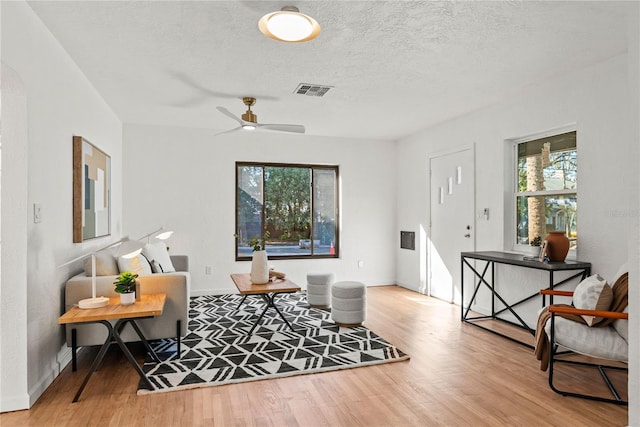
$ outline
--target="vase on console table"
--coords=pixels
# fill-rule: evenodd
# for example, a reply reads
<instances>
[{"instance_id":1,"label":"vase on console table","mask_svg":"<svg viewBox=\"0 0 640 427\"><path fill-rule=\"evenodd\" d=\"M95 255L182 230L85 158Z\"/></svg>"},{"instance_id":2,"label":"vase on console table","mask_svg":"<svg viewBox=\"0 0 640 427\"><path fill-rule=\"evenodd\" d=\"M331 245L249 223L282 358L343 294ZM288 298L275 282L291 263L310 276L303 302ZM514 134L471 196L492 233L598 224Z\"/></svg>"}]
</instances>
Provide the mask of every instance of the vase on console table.
<instances>
[{"instance_id":1,"label":"vase on console table","mask_svg":"<svg viewBox=\"0 0 640 427\"><path fill-rule=\"evenodd\" d=\"M563 262L568 254L570 243L564 231L552 231L546 236L545 240L547 240L547 254L549 261L554 262Z\"/></svg>"},{"instance_id":2,"label":"vase on console table","mask_svg":"<svg viewBox=\"0 0 640 427\"><path fill-rule=\"evenodd\" d=\"M252 260L250 277L252 284L265 284L269 282L269 272L268 265L267 254L265 250L255 250L252 256Z\"/></svg>"}]
</instances>

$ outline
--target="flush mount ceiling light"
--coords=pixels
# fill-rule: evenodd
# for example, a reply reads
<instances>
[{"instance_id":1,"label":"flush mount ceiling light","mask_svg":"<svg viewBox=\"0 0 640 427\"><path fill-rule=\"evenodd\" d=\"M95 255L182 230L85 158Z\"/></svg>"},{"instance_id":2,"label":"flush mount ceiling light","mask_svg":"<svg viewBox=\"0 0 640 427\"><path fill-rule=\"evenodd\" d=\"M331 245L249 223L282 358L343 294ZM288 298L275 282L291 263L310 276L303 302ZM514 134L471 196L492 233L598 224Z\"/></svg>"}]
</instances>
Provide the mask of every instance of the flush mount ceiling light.
<instances>
[{"instance_id":1,"label":"flush mount ceiling light","mask_svg":"<svg viewBox=\"0 0 640 427\"><path fill-rule=\"evenodd\" d=\"M299 8L292 6L285 6L279 11L266 14L259 20L258 25L261 32L266 36L279 41L292 42L305 42L314 39L319 35L321 28L317 21L313 18L299 12Z\"/></svg>"}]
</instances>

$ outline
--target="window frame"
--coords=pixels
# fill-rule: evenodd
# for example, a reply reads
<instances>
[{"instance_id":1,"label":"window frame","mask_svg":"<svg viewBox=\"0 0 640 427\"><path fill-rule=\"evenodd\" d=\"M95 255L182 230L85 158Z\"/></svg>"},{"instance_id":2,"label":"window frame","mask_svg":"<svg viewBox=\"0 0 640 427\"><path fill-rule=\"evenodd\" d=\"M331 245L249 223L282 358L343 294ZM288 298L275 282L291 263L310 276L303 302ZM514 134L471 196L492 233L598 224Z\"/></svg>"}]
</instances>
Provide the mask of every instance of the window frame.
<instances>
[{"instance_id":1,"label":"window frame","mask_svg":"<svg viewBox=\"0 0 640 427\"><path fill-rule=\"evenodd\" d=\"M315 226L313 216L315 203L314 170L329 170L334 171L335 175L334 195L335 209L335 231L334 254L315 254L313 243L310 248L311 253L302 255L268 255L269 260L312 259L331 259L340 257L340 180L339 165L295 163L264 162L236 161L235 164L235 230L234 234L235 238L235 243L234 247L235 255L235 261L251 261L252 256L240 256L238 251L239 247L239 237L238 233L239 227L239 194L238 190L239 180L239 176L238 172L241 167L258 167L263 168L262 179L262 206L261 219L262 225L264 228L265 216L265 206L264 199L265 179L264 168L270 167L293 168L302 168L309 169L311 173L310 208L311 214L310 235L313 240Z\"/></svg>"},{"instance_id":2,"label":"window frame","mask_svg":"<svg viewBox=\"0 0 640 427\"><path fill-rule=\"evenodd\" d=\"M573 124L514 139L507 140L510 153L508 167L510 174L510 183L511 191L509 191L510 196L508 201L505 205L505 210L510 220L505 231L505 249L517 252L537 255L539 251L539 247L528 244L522 244L518 242L518 209L517 205L518 197L538 196L571 195L575 195L577 200L579 193L578 185L575 189L531 191L519 192L518 169L518 148L519 144L525 143L567 133L575 132L576 136L576 153L579 159L578 146L578 133L576 125ZM567 259L575 259L577 250L572 248L567 255ZM576 175L579 176L579 165L576 170Z\"/></svg>"}]
</instances>

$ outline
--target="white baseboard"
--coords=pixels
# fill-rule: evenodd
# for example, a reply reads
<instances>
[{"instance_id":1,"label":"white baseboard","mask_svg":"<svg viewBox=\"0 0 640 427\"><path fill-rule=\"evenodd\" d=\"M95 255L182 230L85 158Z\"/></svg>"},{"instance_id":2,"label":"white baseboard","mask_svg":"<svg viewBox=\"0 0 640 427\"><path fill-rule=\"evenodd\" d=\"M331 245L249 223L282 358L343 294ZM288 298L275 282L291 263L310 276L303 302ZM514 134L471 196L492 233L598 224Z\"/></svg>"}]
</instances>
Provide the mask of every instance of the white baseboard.
<instances>
[{"instance_id":1,"label":"white baseboard","mask_svg":"<svg viewBox=\"0 0 640 427\"><path fill-rule=\"evenodd\" d=\"M57 362L59 371L60 373L72 360L72 349L65 344L61 348L56 357Z\"/></svg>"},{"instance_id":2,"label":"white baseboard","mask_svg":"<svg viewBox=\"0 0 640 427\"><path fill-rule=\"evenodd\" d=\"M412 291L417 292L422 294L426 294L425 292L421 292L418 286L417 286L413 283L409 283L401 280L397 280L396 283L397 285Z\"/></svg>"},{"instance_id":3,"label":"white baseboard","mask_svg":"<svg viewBox=\"0 0 640 427\"><path fill-rule=\"evenodd\" d=\"M0 413L22 410L30 409L29 398L29 393L20 394L22 395L7 396L5 392L3 392L3 396L0 400Z\"/></svg>"},{"instance_id":4,"label":"white baseboard","mask_svg":"<svg viewBox=\"0 0 640 427\"><path fill-rule=\"evenodd\" d=\"M55 360L49 364L49 369L29 391L29 409L51 384L60 373L72 360L72 354L71 349L65 345L63 345L57 354Z\"/></svg>"}]
</instances>

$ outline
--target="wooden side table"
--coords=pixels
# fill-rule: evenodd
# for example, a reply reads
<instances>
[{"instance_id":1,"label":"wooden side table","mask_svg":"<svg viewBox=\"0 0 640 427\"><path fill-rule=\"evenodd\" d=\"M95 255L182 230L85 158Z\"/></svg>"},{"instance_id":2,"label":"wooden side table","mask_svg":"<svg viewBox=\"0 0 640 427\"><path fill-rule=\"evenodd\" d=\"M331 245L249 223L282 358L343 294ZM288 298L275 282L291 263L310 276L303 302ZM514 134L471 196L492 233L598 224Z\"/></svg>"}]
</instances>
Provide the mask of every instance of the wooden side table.
<instances>
[{"instance_id":1,"label":"wooden side table","mask_svg":"<svg viewBox=\"0 0 640 427\"><path fill-rule=\"evenodd\" d=\"M141 379L153 388L148 378L124 343L120 335L124 327L128 324L133 328L152 357L156 362L160 361L136 323L135 319L154 317L162 314L166 298L166 293L142 295L140 300L131 305L121 305L119 297L111 297L107 306L94 309L81 309L75 306L59 317L58 324L65 324L101 323L108 329L108 335L92 364L82 384L74 397L73 402L77 402L90 378L100 365L110 344L115 341L138 373ZM115 324L111 324L110 320L116 320Z\"/></svg>"}]
</instances>

